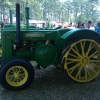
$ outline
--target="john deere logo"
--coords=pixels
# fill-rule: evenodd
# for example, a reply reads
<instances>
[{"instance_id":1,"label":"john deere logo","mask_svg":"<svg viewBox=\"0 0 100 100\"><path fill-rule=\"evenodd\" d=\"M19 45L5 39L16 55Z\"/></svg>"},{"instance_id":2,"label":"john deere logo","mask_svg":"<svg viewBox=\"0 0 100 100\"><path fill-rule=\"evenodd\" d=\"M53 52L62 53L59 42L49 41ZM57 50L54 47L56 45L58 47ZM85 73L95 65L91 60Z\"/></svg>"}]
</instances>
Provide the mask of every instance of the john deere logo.
<instances>
[{"instance_id":1,"label":"john deere logo","mask_svg":"<svg viewBox=\"0 0 100 100\"><path fill-rule=\"evenodd\" d=\"M34 34L26 34L26 37L44 37L44 34L36 34L32 33Z\"/></svg>"}]
</instances>

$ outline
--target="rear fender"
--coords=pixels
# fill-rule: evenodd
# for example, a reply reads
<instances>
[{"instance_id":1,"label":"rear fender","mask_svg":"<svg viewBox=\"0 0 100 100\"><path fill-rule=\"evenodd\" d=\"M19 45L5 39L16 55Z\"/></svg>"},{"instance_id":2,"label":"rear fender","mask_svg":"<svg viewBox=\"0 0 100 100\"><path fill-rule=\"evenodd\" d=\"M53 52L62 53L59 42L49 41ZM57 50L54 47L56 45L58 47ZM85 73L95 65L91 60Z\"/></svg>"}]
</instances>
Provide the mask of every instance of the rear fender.
<instances>
[{"instance_id":1,"label":"rear fender","mask_svg":"<svg viewBox=\"0 0 100 100\"><path fill-rule=\"evenodd\" d=\"M65 45L74 40L81 39L81 38L86 39L90 39L94 40L98 43L100 44L100 34L94 31L87 29L74 29L76 30L72 30L67 32L61 36L61 38L64 44Z\"/></svg>"}]
</instances>

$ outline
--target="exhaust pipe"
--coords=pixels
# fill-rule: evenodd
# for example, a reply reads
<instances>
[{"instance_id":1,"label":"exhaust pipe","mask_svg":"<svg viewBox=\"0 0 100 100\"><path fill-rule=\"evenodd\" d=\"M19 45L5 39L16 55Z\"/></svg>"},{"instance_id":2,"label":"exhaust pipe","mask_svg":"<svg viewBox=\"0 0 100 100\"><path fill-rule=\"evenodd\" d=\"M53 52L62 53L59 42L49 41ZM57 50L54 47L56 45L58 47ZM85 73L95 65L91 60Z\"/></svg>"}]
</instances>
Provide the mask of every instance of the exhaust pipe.
<instances>
[{"instance_id":1,"label":"exhaust pipe","mask_svg":"<svg viewBox=\"0 0 100 100\"><path fill-rule=\"evenodd\" d=\"M9 10L10 18L10 24L12 24L12 10Z\"/></svg>"},{"instance_id":2,"label":"exhaust pipe","mask_svg":"<svg viewBox=\"0 0 100 100\"><path fill-rule=\"evenodd\" d=\"M16 4L16 49L20 49L20 45L21 41L20 36L20 5L18 4Z\"/></svg>"},{"instance_id":3,"label":"exhaust pipe","mask_svg":"<svg viewBox=\"0 0 100 100\"><path fill-rule=\"evenodd\" d=\"M25 7L25 11L26 23L26 27L28 30L29 26L29 18L30 20L29 15L29 7Z\"/></svg>"}]
</instances>

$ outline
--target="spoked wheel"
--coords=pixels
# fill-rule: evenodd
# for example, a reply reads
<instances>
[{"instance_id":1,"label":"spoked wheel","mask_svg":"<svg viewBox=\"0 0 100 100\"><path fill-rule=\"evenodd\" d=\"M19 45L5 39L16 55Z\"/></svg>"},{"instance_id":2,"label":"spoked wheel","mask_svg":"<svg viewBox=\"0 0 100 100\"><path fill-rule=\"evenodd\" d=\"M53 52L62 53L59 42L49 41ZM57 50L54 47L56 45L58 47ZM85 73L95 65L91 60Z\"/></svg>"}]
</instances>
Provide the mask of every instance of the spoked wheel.
<instances>
[{"instance_id":1,"label":"spoked wheel","mask_svg":"<svg viewBox=\"0 0 100 100\"><path fill-rule=\"evenodd\" d=\"M17 59L13 59L9 60L2 65L0 72L0 81L2 86L6 89L14 90L18 90L23 89L29 86L32 82L34 78L34 70L31 64L27 61L23 59L15 58Z\"/></svg>"},{"instance_id":2,"label":"spoked wheel","mask_svg":"<svg viewBox=\"0 0 100 100\"><path fill-rule=\"evenodd\" d=\"M100 46L96 41L89 39L82 39L78 41L73 43L68 47L65 50L64 48L63 57L61 63L63 64L64 68L67 72L70 77L74 80L80 82L87 82L94 79L95 78L99 75L100 71Z\"/></svg>"}]
</instances>

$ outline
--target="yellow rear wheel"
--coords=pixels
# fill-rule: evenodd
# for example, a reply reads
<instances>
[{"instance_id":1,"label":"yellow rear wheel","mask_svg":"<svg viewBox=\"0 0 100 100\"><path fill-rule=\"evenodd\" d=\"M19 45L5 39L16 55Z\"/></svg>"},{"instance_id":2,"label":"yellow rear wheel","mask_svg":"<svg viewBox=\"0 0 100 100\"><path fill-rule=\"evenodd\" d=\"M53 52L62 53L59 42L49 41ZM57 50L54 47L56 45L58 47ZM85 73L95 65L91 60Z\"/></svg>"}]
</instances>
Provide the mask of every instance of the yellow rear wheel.
<instances>
[{"instance_id":1,"label":"yellow rear wheel","mask_svg":"<svg viewBox=\"0 0 100 100\"><path fill-rule=\"evenodd\" d=\"M72 44L71 44L69 49L66 49L66 51L64 51L65 53L62 59L62 63L63 61L64 59L64 68L67 72L70 77L74 80L80 82L87 82L95 78L99 75L100 71L100 46L96 41L89 39L82 39L78 41Z\"/></svg>"}]
</instances>

